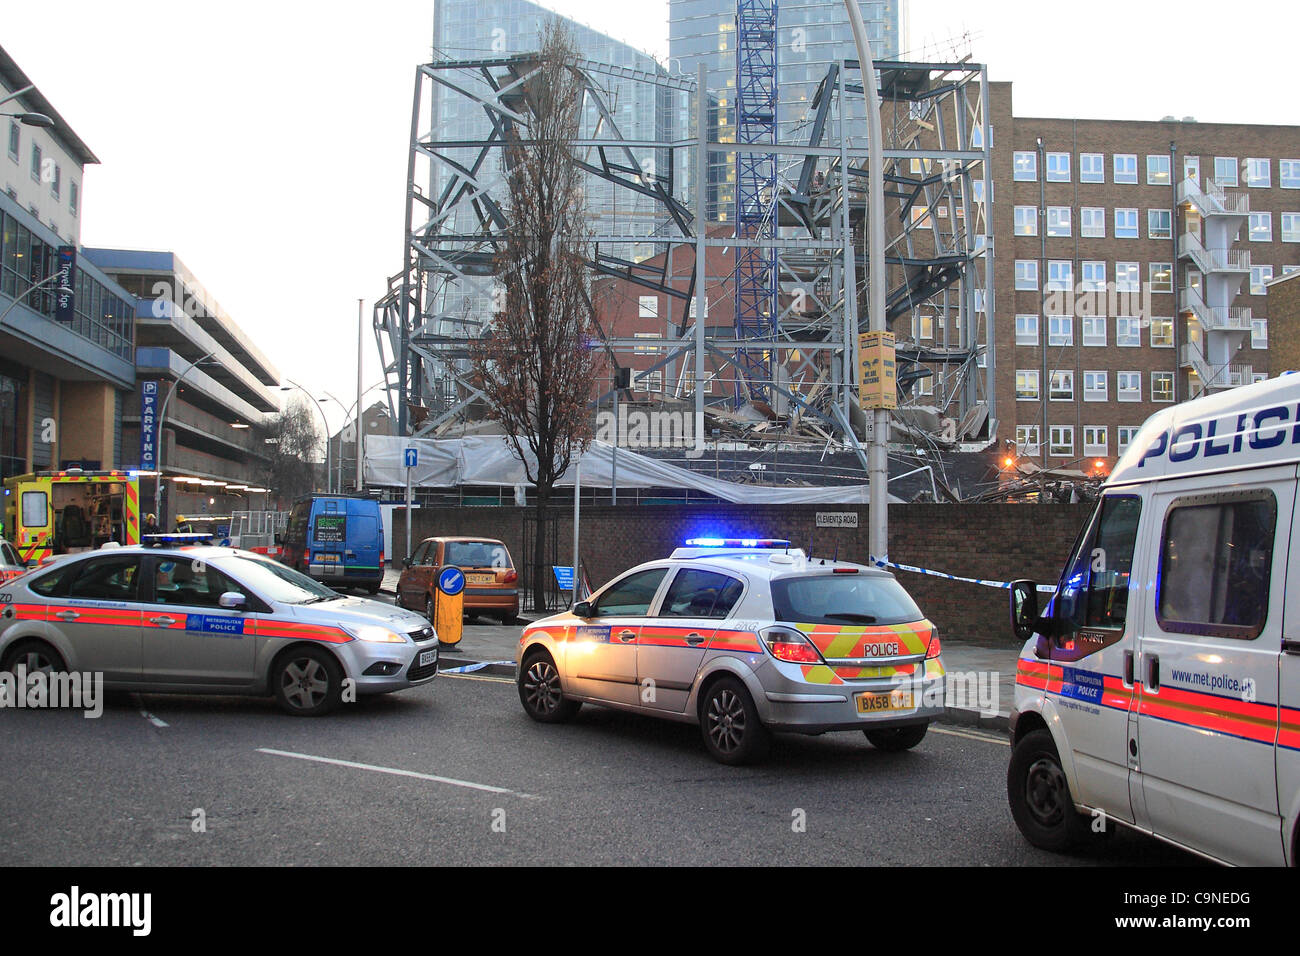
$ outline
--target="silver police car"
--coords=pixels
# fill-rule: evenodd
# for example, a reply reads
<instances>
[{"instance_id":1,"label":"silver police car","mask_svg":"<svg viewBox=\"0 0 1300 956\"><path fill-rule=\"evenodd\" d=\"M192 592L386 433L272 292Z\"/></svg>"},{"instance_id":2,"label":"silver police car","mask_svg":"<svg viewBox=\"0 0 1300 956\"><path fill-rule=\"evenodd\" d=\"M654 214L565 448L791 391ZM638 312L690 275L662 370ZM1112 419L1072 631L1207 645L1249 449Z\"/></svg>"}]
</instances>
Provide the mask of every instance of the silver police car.
<instances>
[{"instance_id":1,"label":"silver police car","mask_svg":"<svg viewBox=\"0 0 1300 956\"><path fill-rule=\"evenodd\" d=\"M524 710L535 720L552 723L570 718L586 702L700 725L705 746L714 758L729 765L754 761L765 755L772 730L815 735L827 731L861 730L875 747L890 751L907 750L922 741L930 721L943 712L944 673L938 632L891 573L847 562L810 559L783 540L699 539L675 550L670 558L634 567L567 612L537 621L523 631L517 653L518 690Z\"/></svg>"},{"instance_id":2,"label":"silver police car","mask_svg":"<svg viewBox=\"0 0 1300 956\"><path fill-rule=\"evenodd\" d=\"M211 693L273 697L284 711L299 716L318 716L333 710L351 693L362 695L396 691L433 681L438 669L438 636L421 615L369 600L343 596L284 565L251 552L219 547L188 545L171 539L186 536L159 536L155 543L70 555L0 586L0 671L72 671L101 674L106 688L165 693Z\"/></svg>"}]
</instances>

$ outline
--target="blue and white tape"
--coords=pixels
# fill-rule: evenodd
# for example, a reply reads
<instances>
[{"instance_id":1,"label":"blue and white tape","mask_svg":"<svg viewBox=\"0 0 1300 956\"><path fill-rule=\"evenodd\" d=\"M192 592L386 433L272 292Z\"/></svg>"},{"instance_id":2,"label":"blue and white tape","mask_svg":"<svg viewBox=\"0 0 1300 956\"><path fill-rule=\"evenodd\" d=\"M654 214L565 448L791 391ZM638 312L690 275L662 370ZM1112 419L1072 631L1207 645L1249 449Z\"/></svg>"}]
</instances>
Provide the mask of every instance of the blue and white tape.
<instances>
[{"instance_id":1,"label":"blue and white tape","mask_svg":"<svg viewBox=\"0 0 1300 956\"><path fill-rule=\"evenodd\" d=\"M478 662L451 668L441 669L439 673L446 674L469 673L494 665L515 665L513 660L506 661L484 662Z\"/></svg>"},{"instance_id":2,"label":"blue and white tape","mask_svg":"<svg viewBox=\"0 0 1300 956\"><path fill-rule=\"evenodd\" d=\"M956 581L1003 589L1010 589L1011 583L993 580L979 579L958 576L934 570L887 561L871 557L870 563L882 568L891 568ZM1056 589L1054 585L1041 585L1036 586L1039 593L1055 593Z\"/></svg>"}]
</instances>

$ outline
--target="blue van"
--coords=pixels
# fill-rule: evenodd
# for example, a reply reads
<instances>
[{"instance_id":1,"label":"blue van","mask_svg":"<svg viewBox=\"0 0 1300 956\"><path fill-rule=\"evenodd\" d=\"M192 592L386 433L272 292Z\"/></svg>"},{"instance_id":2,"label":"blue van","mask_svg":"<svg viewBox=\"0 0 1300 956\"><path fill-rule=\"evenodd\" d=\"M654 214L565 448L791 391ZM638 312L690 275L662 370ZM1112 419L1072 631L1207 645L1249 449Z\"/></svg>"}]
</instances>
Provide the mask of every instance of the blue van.
<instances>
[{"instance_id":1,"label":"blue van","mask_svg":"<svg viewBox=\"0 0 1300 956\"><path fill-rule=\"evenodd\" d=\"M366 496L331 495L299 498L294 504L282 542L280 561L313 578L337 588L350 587L364 588L372 594L378 593L384 576L383 530L379 502Z\"/></svg>"}]
</instances>

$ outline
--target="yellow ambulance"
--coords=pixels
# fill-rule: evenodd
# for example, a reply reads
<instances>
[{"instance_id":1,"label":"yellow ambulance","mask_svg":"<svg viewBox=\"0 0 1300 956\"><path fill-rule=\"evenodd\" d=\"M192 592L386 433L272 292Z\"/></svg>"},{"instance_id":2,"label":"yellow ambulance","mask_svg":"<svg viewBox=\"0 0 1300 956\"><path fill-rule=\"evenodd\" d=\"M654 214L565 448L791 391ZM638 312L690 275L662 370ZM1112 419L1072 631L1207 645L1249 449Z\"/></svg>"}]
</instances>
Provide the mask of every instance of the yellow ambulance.
<instances>
[{"instance_id":1,"label":"yellow ambulance","mask_svg":"<svg viewBox=\"0 0 1300 956\"><path fill-rule=\"evenodd\" d=\"M124 471L87 471L69 469L65 471L42 471L6 479L4 483L4 526L6 534L17 549L21 560L30 567L53 555L92 550L110 542L126 545L139 544L141 534L139 479L132 473Z\"/></svg>"}]
</instances>

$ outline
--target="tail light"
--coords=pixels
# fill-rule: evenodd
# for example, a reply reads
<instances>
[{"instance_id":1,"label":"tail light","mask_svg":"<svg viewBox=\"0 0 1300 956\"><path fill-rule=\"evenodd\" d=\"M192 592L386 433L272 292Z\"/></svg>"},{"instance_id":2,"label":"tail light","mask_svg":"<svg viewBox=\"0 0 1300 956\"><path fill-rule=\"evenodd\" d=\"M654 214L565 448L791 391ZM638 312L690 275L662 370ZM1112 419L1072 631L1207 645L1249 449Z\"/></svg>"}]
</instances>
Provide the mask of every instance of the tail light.
<instances>
[{"instance_id":1,"label":"tail light","mask_svg":"<svg viewBox=\"0 0 1300 956\"><path fill-rule=\"evenodd\" d=\"M518 581L518 577L517 573L514 569L510 569L500 573L501 575L501 580L503 583L512 584Z\"/></svg>"},{"instance_id":2,"label":"tail light","mask_svg":"<svg viewBox=\"0 0 1300 956\"><path fill-rule=\"evenodd\" d=\"M780 627L764 630L760 635L768 651L778 660L803 664L822 664L823 660L820 653L804 634L798 631Z\"/></svg>"},{"instance_id":3,"label":"tail light","mask_svg":"<svg viewBox=\"0 0 1300 956\"><path fill-rule=\"evenodd\" d=\"M940 658L941 652L941 645L938 628L932 630L931 638L929 644L926 655L927 660Z\"/></svg>"}]
</instances>

